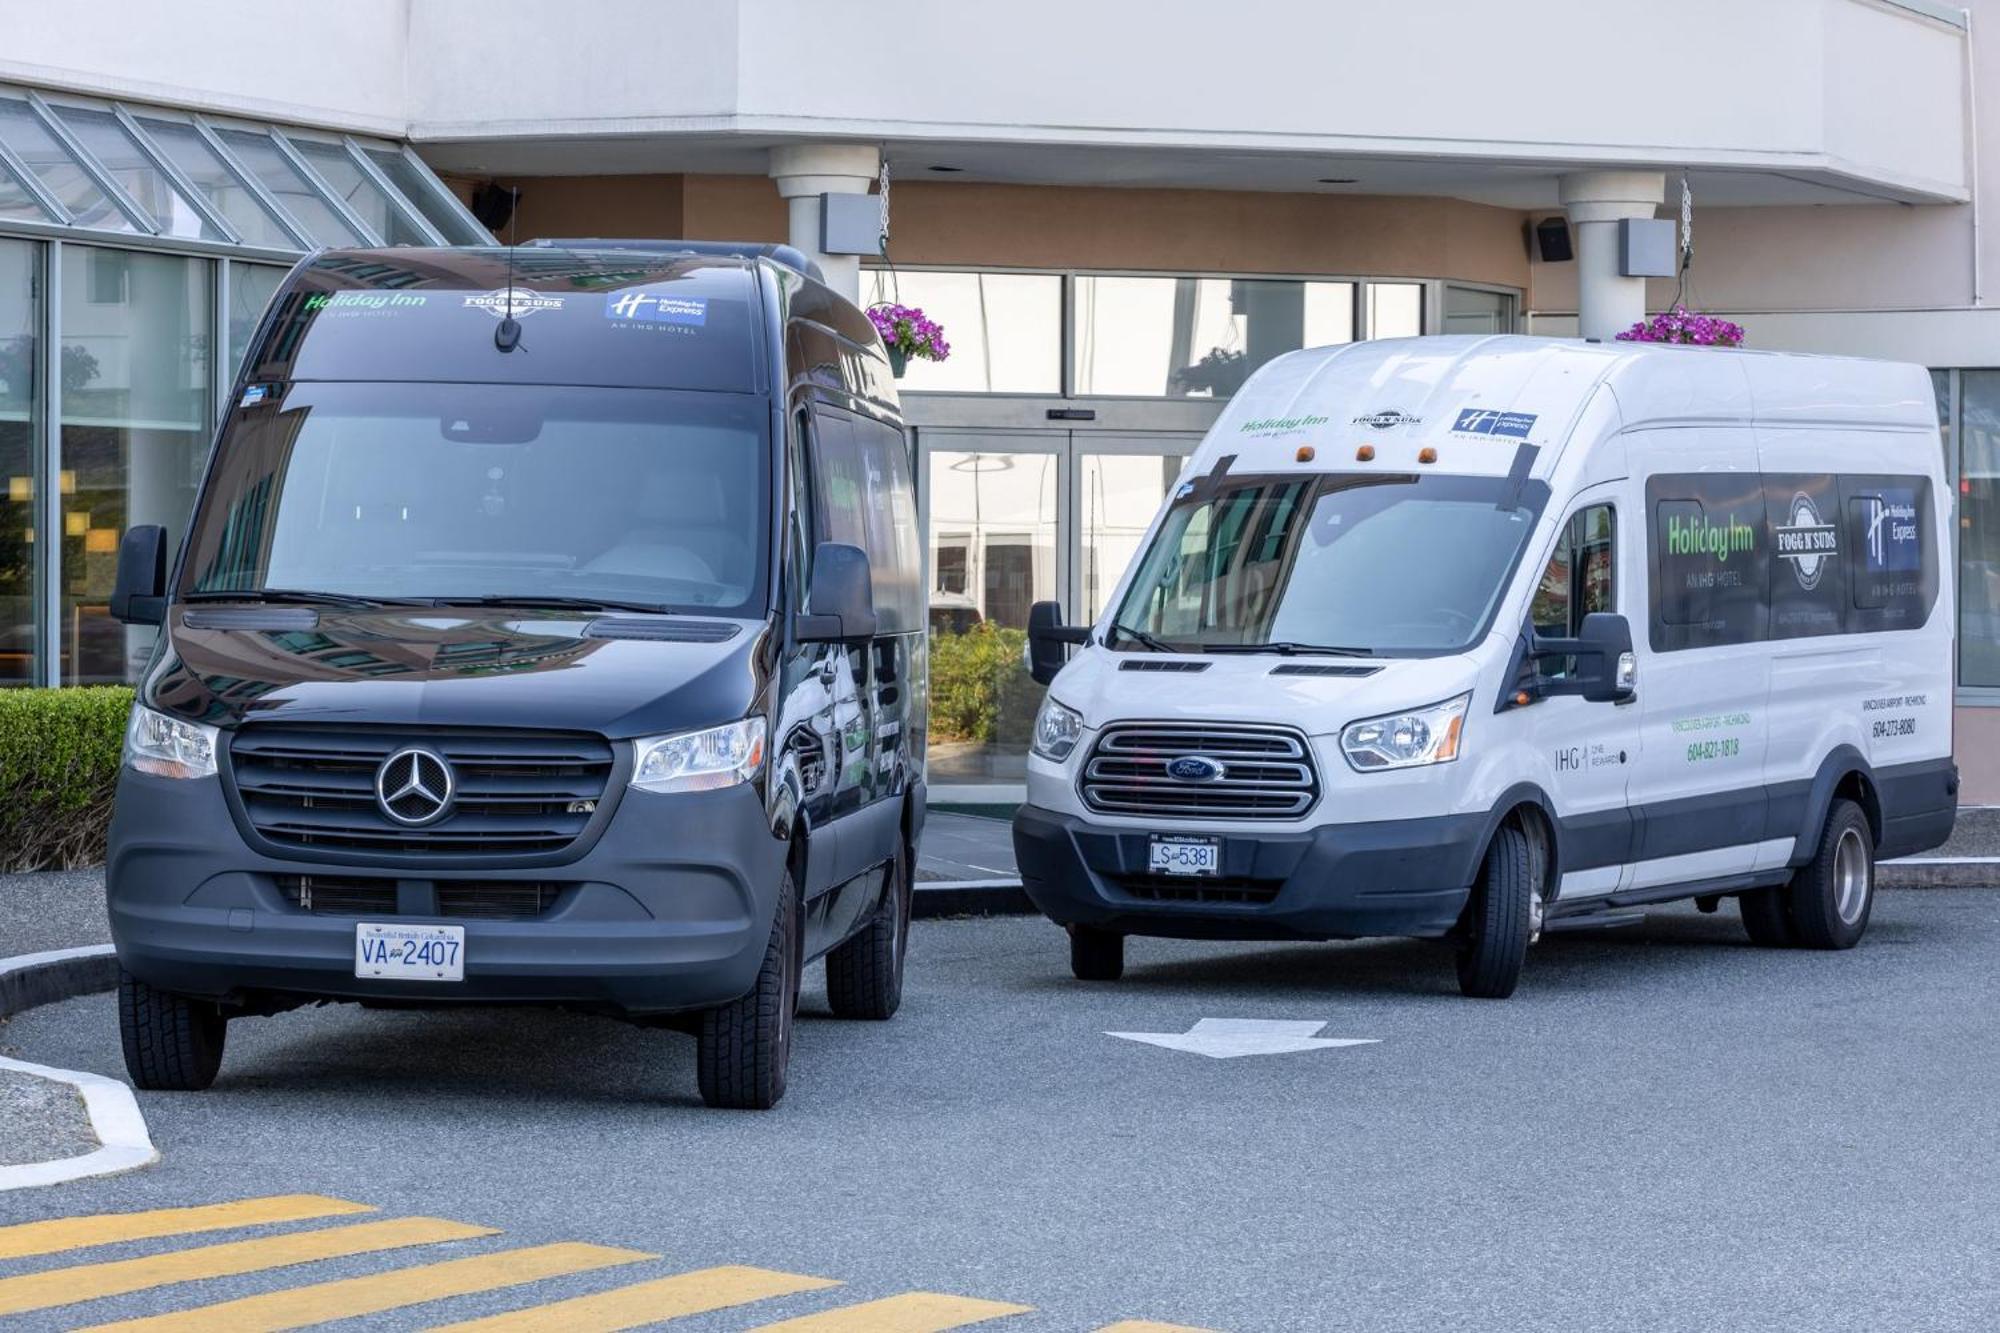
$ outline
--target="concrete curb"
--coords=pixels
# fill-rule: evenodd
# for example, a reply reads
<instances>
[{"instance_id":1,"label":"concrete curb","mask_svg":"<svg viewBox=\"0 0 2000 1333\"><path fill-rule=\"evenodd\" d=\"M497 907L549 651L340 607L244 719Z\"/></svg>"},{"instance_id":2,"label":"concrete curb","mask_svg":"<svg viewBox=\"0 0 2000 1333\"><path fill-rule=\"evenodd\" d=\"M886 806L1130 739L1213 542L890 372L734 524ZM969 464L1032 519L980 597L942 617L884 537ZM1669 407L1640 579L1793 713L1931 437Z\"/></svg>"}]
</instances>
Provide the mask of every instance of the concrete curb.
<instances>
[{"instance_id":1,"label":"concrete curb","mask_svg":"<svg viewBox=\"0 0 2000 1333\"><path fill-rule=\"evenodd\" d=\"M984 879L949 881L919 881L915 886L912 908L913 919L923 919L962 916L1036 915L1038 911L1029 900L1016 879Z\"/></svg>"},{"instance_id":2,"label":"concrete curb","mask_svg":"<svg viewBox=\"0 0 2000 1333\"><path fill-rule=\"evenodd\" d=\"M119 973L112 944L104 944L0 958L0 1019L40 1005L116 988Z\"/></svg>"},{"instance_id":3,"label":"concrete curb","mask_svg":"<svg viewBox=\"0 0 2000 1333\"><path fill-rule=\"evenodd\" d=\"M52 1185L79 1179L121 1173L154 1164L159 1158L131 1089L123 1083L94 1074L58 1069L0 1057L0 1069L58 1082L74 1088L83 1102L93 1132L101 1145L96 1150L73 1157L38 1163L0 1166L0 1192Z\"/></svg>"},{"instance_id":4,"label":"concrete curb","mask_svg":"<svg viewBox=\"0 0 2000 1333\"><path fill-rule=\"evenodd\" d=\"M1917 857L1880 862L1877 867L1877 887L1891 889L1958 888L1985 888L2000 887L2000 857Z\"/></svg>"}]
</instances>

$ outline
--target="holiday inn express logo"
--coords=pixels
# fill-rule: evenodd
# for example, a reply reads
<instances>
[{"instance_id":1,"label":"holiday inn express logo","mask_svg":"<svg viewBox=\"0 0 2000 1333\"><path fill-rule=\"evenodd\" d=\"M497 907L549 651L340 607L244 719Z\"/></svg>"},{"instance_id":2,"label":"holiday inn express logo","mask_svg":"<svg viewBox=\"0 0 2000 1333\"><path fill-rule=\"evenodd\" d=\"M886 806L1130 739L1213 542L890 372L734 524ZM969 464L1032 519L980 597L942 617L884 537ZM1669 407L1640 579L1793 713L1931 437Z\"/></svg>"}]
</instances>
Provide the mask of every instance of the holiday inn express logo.
<instances>
[{"instance_id":1,"label":"holiday inn express logo","mask_svg":"<svg viewBox=\"0 0 2000 1333\"><path fill-rule=\"evenodd\" d=\"M1704 514L1688 518L1674 515L1669 518L1666 535L1668 552L1676 556L1708 556L1720 563L1727 561L1731 554L1751 552L1756 547L1756 531L1752 525L1737 522L1732 514L1722 523L1711 523Z\"/></svg>"}]
</instances>

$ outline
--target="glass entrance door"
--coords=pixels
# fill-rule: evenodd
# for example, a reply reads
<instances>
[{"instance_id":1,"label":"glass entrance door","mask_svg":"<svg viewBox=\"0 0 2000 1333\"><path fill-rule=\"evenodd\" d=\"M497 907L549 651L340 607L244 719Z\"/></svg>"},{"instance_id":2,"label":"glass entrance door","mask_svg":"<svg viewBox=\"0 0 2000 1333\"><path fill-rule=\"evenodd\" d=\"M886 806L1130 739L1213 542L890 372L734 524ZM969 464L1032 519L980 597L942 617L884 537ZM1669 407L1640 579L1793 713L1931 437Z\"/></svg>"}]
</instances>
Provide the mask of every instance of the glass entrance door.
<instances>
[{"instance_id":1,"label":"glass entrance door","mask_svg":"<svg viewBox=\"0 0 2000 1333\"><path fill-rule=\"evenodd\" d=\"M1199 435L1182 433L1122 434L1039 429L983 430L925 427L917 430L927 538L929 628L931 637L930 783L938 786L1020 784L1034 717L1044 691L1027 677L1022 660L1029 608L1035 601L1058 600L1071 621L1094 618L1116 585Z\"/></svg>"}]
</instances>

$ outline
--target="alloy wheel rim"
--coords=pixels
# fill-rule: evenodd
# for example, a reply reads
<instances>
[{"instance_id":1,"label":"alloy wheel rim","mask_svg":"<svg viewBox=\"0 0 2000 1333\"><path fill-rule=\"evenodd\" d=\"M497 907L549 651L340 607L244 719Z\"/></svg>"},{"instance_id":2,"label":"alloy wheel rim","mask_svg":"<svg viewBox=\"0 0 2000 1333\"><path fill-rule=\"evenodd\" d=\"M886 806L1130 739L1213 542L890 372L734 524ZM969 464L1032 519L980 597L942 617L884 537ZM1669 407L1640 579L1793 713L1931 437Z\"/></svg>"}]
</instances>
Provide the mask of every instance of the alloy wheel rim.
<instances>
[{"instance_id":1,"label":"alloy wheel rim","mask_svg":"<svg viewBox=\"0 0 2000 1333\"><path fill-rule=\"evenodd\" d=\"M1865 847L1857 830L1849 828L1843 830L1836 844L1833 860L1833 874L1836 911L1843 922L1852 926L1859 920L1868 899L1871 876Z\"/></svg>"}]
</instances>

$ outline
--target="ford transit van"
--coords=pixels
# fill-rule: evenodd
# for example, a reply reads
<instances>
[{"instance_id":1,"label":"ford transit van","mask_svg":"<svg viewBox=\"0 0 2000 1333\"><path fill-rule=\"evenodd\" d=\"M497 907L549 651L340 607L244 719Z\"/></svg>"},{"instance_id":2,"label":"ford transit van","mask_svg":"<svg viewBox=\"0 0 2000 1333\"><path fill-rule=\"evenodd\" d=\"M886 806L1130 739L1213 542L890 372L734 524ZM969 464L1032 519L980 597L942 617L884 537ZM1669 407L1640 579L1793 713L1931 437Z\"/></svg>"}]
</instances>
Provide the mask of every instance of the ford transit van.
<instances>
[{"instance_id":1,"label":"ford transit van","mask_svg":"<svg viewBox=\"0 0 2000 1333\"><path fill-rule=\"evenodd\" d=\"M716 245L574 242L505 249L326 251L301 264L278 292L242 370L177 555L158 527L126 533L113 613L159 632L131 720L109 845L108 892L127 1066L139 1087L198 1089L216 1077L228 1022L322 1000L416 1006L533 1002L592 1010L694 1033L701 1095L714 1106L768 1107L784 1093L802 966L823 954L834 1013L883 1020L900 1004L914 852L924 814L925 618L910 451L884 350L862 311L826 287L797 251Z\"/></svg>"},{"instance_id":2,"label":"ford transit van","mask_svg":"<svg viewBox=\"0 0 2000 1333\"><path fill-rule=\"evenodd\" d=\"M1077 977L1115 979L1129 934L1218 939L1440 938L1453 944L1463 993L1497 998L1513 992L1529 946L1546 930L1621 923L1646 904L1690 897L1707 910L1732 897L1757 944L1837 949L1856 944L1870 919L1874 860L1936 846L1951 833L1958 789L1951 748L1953 593L1943 569L1952 515L1929 376L1916 366L1699 348L1444 336L1301 351L1270 362L1236 395L1190 461L1097 624L1067 628L1053 603L1035 607L1029 649L1036 677L1052 682L1038 718L1014 839L1026 893L1068 933Z\"/></svg>"}]
</instances>

